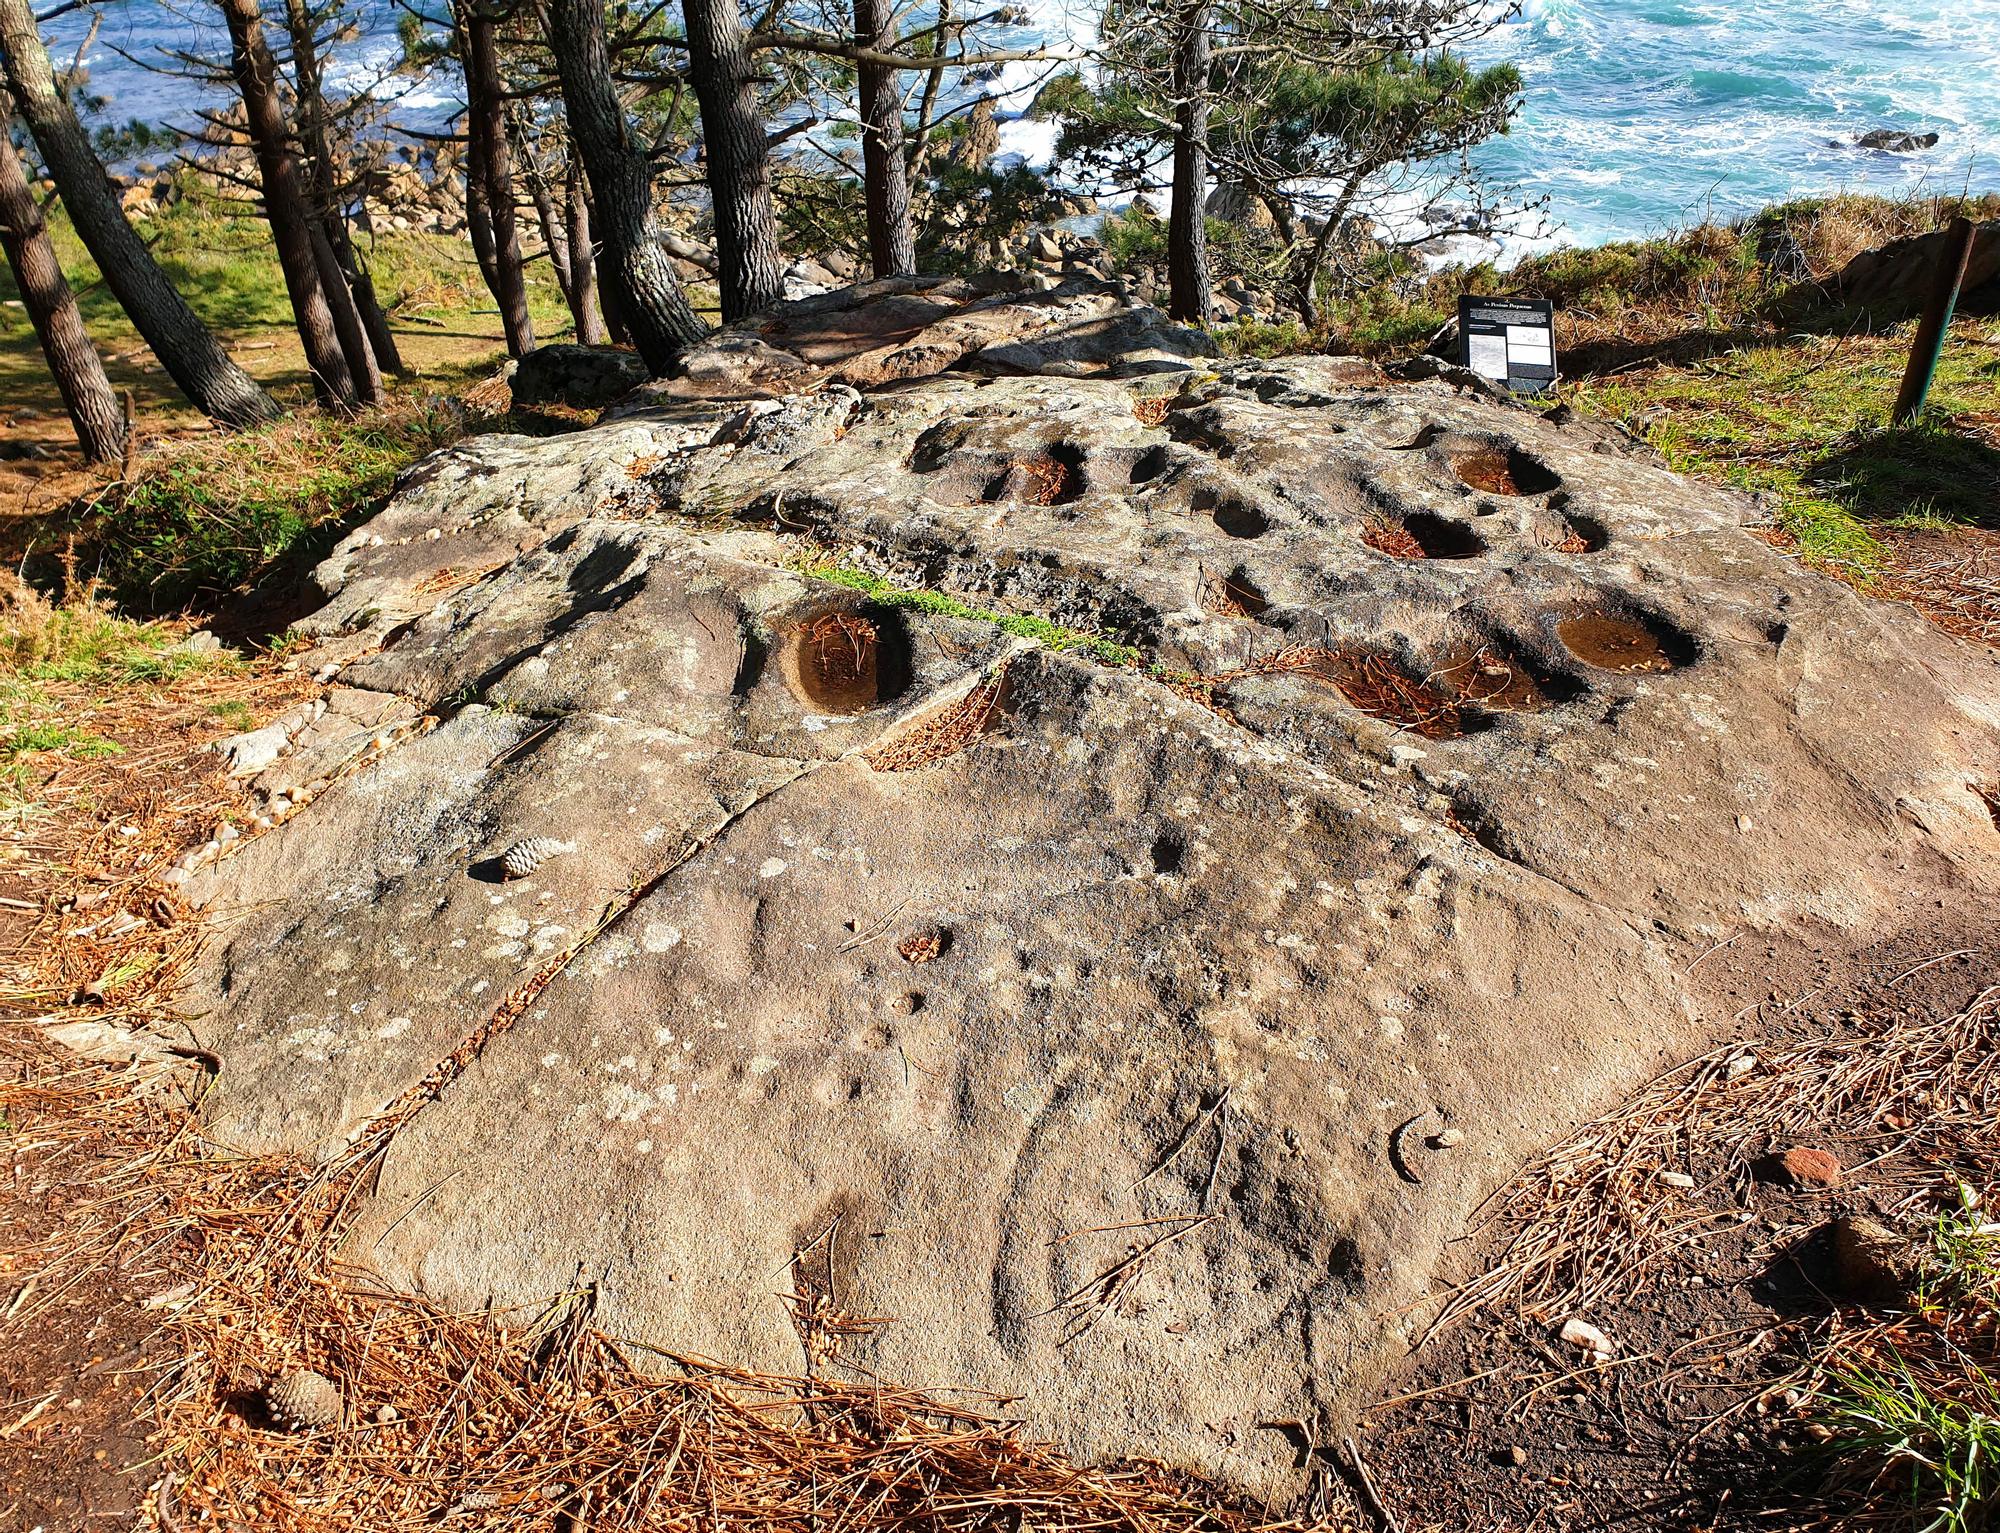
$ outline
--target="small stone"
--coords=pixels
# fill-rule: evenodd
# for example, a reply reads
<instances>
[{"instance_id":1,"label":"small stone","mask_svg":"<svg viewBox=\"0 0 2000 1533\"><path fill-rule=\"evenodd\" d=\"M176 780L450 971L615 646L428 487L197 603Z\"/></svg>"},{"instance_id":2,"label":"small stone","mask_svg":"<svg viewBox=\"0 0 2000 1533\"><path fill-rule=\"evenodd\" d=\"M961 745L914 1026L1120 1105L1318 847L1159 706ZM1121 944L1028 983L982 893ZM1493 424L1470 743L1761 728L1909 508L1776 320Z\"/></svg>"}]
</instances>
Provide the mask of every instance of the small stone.
<instances>
[{"instance_id":1,"label":"small stone","mask_svg":"<svg viewBox=\"0 0 2000 1533\"><path fill-rule=\"evenodd\" d=\"M1561 1340L1571 1345L1590 1352L1600 1360L1612 1356L1615 1350L1614 1345L1600 1329L1580 1318L1572 1317L1563 1324L1559 1334Z\"/></svg>"},{"instance_id":2,"label":"small stone","mask_svg":"<svg viewBox=\"0 0 2000 1533\"><path fill-rule=\"evenodd\" d=\"M1732 1080L1738 1079L1755 1068L1758 1062L1755 1054L1744 1050L1728 1060L1726 1068L1727 1077Z\"/></svg>"},{"instance_id":3,"label":"small stone","mask_svg":"<svg viewBox=\"0 0 2000 1533\"><path fill-rule=\"evenodd\" d=\"M226 758L230 777L252 776L274 763L283 752L288 742L286 731L281 725L274 724L261 729L243 733L221 741L215 748Z\"/></svg>"},{"instance_id":4,"label":"small stone","mask_svg":"<svg viewBox=\"0 0 2000 1533\"><path fill-rule=\"evenodd\" d=\"M377 1408L373 1415L373 1419L376 1425L387 1425L393 1423L399 1419L399 1414L393 1405L385 1403Z\"/></svg>"},{"instance_id":5,"label":"small stone","mask_svg":"<svg viewBox=\"0 0 2000 1533\"><path fill-rule=\"evenodd\" d=\"M1527 1463L1528 1455L1526 1450L1517 1444L1507 1449L1507 1457L1509 1462L1516 1467L1522 1467Z\"/></svg>"},{"instance_id":6,"label":"small stone","mask_svg":"<svg viewBox=\"0 0 2000 1533\"><path fill-rule=\"evenodd\" d=\"M1837 1188L1841 1183L1844 1170L1839 1160L1832 1152L1808 1147L1794 1147L1783 1152L1778 1158L1778 1163L1785 1176L1795 1185L1804 1188L1827 1189Z\"/></svg>"},{"instance_id":7,"label":"small stone","mask_svg":"<svg viewBox=\"0 0 2000 1533\"><path fill-rule=\"evenodd\" d=\"M1456 1148L1464 1144L1466 1135L1455 1127L1445 1129L1430 1138L1430 1143L1434 1149L1444 1150Z\"/></svg>"},{"instance_id":8,"label":"small stone","mask_svg":"<svg viewBox=\"0 0 2000 1533\"><path fill-rule=\"evenodd\" d=\"M915 992L908 992L894 998L890 1003L891 1010L898 1015L909 1016L921 1009L924 1003L923 995Z\"/></svg>"},{"instance_id":9,"label":"small stone","mask_svg":"<svg viewBox=\"0 0 2000 1533\"><path fill-rule=\"evenodd\" d=\"M1892 1303L1905 1297L1919 1276L1922 1264L1921 1253L1916 1244L1890 1225L1863 1215L1847 1215L1835 1220L1832 1226L1832 1248L1836 1278L1841 1289L1852 1297L1876 1303Z\"/></svg>"},{"instance_id":10,"label":"small stone","mask_svg":"<svg viewBox=\"0 0 2000 1533\"><path fill-rule=\"evenodd\" d=\"M1696 1185L1695 1178L1684 1173L1669 1171L1661 1171L1656 1179L1664 1185L1681 1189L1691 1189Z\"/></svg>"}]
</instances>

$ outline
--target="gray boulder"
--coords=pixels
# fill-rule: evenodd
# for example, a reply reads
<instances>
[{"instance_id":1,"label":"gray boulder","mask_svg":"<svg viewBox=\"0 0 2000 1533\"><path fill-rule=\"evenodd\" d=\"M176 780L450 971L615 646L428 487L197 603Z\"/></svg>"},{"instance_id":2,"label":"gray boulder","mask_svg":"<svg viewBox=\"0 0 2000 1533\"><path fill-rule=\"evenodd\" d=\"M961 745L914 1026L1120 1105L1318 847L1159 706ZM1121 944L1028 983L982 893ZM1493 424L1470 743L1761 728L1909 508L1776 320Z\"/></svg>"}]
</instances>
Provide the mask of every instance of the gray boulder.
<instances>
[{"instance_id":1,"label":"gray boulder","mask_svg":"<svg viewBox=\"0 0 2000 1533\"><path fill-rule=\"evenodd\" d=\"M582 409L599 408L631 392L649 378L645 365L636 353L622 349L571 344L545 344L521 358L510 380L515 403L525 405L558 404Z\"/></svg>"},{"instance_id":2,"label":"gray boulder","mask_svg":"<svg viewBox=\"0 0 2000 1533\"><path fill-rule=\"evenodd\" d=\"M1184 365L1215 350L1204 334L1173 324L1155 310L1132 306L1112 285L1082 275L1046 286L1027 276L1001 274L982 279L886 278L780 304L763 316L718 331L685 354L681 376L648 389L653 399L747 398L799 392L829 381L864 389L921 378L959 367L1122 376Z\"/></svg>"},{"instance_id":3,"label":"gray boulder","mask_svg":"<svg viewBox=\"0 0 2000 1533\"><path fill-rule=\"evenodd\" d=\"M1856 147L1892 153L1910 153L1932 148L1939 142L1939 134L1933 131L1920 133L1894 129L1876 129L1860 135L1854 140Z\"/></svg>"},{"instance_id":4,"label":"gray boulder","mask_svg":"<svg viewBox=\"0 0 2000 1533\"><path fill-rule=\"evenodd\" d=\"M888 315L821 306L823 354L789 334L820 389L752 403L674 399L563 438L479 438L432 459L323 565L319 655L342 661L340 719L418 716L356 767L331 728L319 749L347 765L274 832L248 839L185 886L223 922L189 998L190 1031L220 1062L208 1125L224 1144L329 1157L358 1141L384 1148L352 1238L354 1256L450 1305L529 1302L593 1279L606 1324L661 1347L782 1373L805 1366L789 1291L822 1316L869 1318L821 1366L1007 1395L1030 1426L1088 1457L1157 1457L1282 1501L1298 1488L1296 1446L1274 1421L1336 1422L1409 1342L1420 1302L1481 1199L1565 1129L1735 1023L1730 954L1809 945L1830 973L1875 939L1921 920L1944 950L2000 889L2000 836L1978 791L2000 756L2000 679L1993 658L1794 564L1743 529L1753 503L1679 478L1608 433L1550 422L1442 374L1401 383L1351 359L1229 364L1155 378L904 373L895 349L944 324L960 361L1065 364L1063 344L964 303L924 320L928 289L885 289ZM879 391L837 386L836 326L865 331ZM507 846L540 837L572 849L520 878L495 865ZM1409 1122L1457 1126L1463 1145L1432 1156Z\"/></svg>"}]
</instances>

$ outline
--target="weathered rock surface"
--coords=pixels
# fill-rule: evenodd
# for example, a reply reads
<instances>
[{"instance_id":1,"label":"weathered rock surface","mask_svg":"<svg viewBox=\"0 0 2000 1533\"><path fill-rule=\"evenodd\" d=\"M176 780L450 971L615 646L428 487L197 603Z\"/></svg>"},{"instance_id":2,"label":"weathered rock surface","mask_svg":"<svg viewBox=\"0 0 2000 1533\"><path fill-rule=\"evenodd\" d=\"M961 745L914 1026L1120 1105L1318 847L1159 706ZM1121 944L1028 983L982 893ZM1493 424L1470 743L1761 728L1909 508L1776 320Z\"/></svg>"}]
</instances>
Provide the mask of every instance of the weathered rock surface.
<instances>
[{"instance_id":1,"label":"weathered rock surface","mask_svg":"<svg viewBox=\"0 0 2000 1533\"><path fill-rule=\"evenodd\" d=\"M1990 900L2000 879L2000 832L1976 791L2000 759L2000 683L1991 659L1802 569L1742 529L1749 502L1683 481L1608 433L1551 423L1443 378L1394 384L1364 365L1318 358L1135 379L935 376L864 394L805 356L812 391L767 401L672 401L563 438L473 440L430 459L324 565L314 664L341 662L339 699L295 748L341 774L273 832L246 840L186 886L229 924L196 988L194 1033L223 1062L209 1110L225 1142L323 1155L398 1124L355 1239L357 1254L450 1303L526 1302L593 1278L607 1324L660 1345L778 1371L804 1363L790 1292L824 1319L880 1316L848 1358L914 1385L992 1390L1079 1453L1157 1455L1283 1497L1296 1447L1271 1421L1330 1418L1371 1382L1472 1207L1523 1158L1716 1028L1684 974L1693 955L1734 931L1844 944ZM1144 664L1023 639L936 596L896 602L877 581L1093 630L1143 652ZM494 871L508 846L541 836L575 848L514 879ZM1477 1133L1401 1140L1416 1167L1391 1164L1390 1136L1416 1115ZM830 552L869 587L820 578Z\"/></svg>"},{"instance_id":2,"label":"weathered rock surface","mask_svg":"<svg viewBox=\"0 0 2000 1533\"><path fill-rule=\"evenodd\" d=\"M767 314L717 332L685 354L681 376L649 386L651 400L772 396L835 382L863 389L932 375L957 366L989 372L1127 376L1181 368L1214 352L1203 334L1173 324L1154 309L1128 304L1114 285L1076 277L1040 291L1025 277L1006 275L980 279L890 278L780 304Z\"/></svg>"}]
</instances>

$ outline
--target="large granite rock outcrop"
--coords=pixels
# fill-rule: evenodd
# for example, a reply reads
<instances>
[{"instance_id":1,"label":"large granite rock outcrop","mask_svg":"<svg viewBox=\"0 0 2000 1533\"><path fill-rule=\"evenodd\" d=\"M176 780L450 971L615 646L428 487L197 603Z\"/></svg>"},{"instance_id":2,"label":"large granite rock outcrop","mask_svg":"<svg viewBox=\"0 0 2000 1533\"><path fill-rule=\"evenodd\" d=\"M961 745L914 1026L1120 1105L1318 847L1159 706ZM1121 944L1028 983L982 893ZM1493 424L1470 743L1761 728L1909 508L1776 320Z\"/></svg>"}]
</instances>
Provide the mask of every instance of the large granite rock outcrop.
<instances>
[{"instance_id":1,"label":"large granite rock outcrop","mask_svg":"<svg viewBox=\"0 0 2000 1533\"><path fill-rule=\"evenodd\" d=\"M190 1028L222 1064L208 1110L223 1141L323 1156L395 1126L354 1238L357 1255L451 1303L524 1302L594 1279L606 1324L664 1347L793 1372L850 1318L846 1363L925 1387L988 1389L1079 1453L1157 1455L1283 1497L1298 1445L1272 1422L1332 1420L1377 1374L1469 1211L1523 1158L1699 1039L1727 1026L1687 970L1730 933L1855 947L1918 916L1945 925L2000 886L2000 830L1980 792L2000 767L2000 681L1991 658L1797 566L1743 529L1750 502L1679 479L1614 435L1546 420L1448 377L1398 384L1357 362L1309 359L1119 379L945 374L864 393L834 377L769 401L670 401L558 439L478 438L434 456L320 568L327 604L307 626L338 683L264 780L290 817L194 875L187 891L227 923L198 982ZM983 620L973 607L1037 617L1132 648L1067 644L1059 629ZM500 855L532 839L548 853L527 877L505 878Z\"/></svg>"}]
</instances>

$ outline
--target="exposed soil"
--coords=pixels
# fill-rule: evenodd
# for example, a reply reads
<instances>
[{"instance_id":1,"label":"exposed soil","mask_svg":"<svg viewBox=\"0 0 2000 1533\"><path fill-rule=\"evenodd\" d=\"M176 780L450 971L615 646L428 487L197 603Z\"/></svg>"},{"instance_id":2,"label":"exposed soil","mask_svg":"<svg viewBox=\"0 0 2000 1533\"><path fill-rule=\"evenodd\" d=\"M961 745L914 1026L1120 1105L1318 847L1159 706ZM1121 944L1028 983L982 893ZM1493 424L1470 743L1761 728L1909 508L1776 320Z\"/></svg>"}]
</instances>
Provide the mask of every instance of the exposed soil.
<instances>
[{"instance_id":1,"label":"exposed soil","mask_svg":"<svg viewBox=\"0 0 2000 1533\"><path fill-rule=\"evenodd\" d=\"M1654 1263L1618 1295L1577 1314L1510 1305L1472 1312L1413 1352L1356 1433L1360 1452L1405 1533L1483 1530L1818 1528L1853 1526L1849 1512L1819 1499L1820 1465L1808 1427L1793 1407L1808 1343L1835 1326L1863 1323L1869 1316L1836 1279L1826 1227L1835 1214L1865 1209L1919 1224L1947 1203L1960 1177L1989 1189L2000 1174L2000 1143L1977 1129L1913 1150L1917 1134L1858 1133L1853 1112L1825 1123L1809 1142L1849 1167L1835 1189L1796 1186L1766 1158L1734 1165L1718 1144L1686 1144L1692 1200L1713 1209L1710 1224L1673 1250L1629 1253ZM1721 963L1704 981L1712 1012L1744 993L1767 1024L1744 1028L1747 1051L1798 1039L1860 1037L1896 1024L1951 1017L2000 975L2000 940L1973 951L1939 951L1933 939L1916 936L1881 947L1848 979L1837 955L1718 952ZM1597 1327L1615 1350L1602 1360L1560 1338L1571 1317ZM1508 1232L1496 1229L1476 1243L1463 1277L1491 1266Z\"/></svg>"},{"instance_id":2,"label":"exposed soil","mask_svg":"<svg viewBox=\"0 0 2000 1533\"><path fill-rule=\"evenodd\" d=\"M42 1270L59 1236L81 1219L102 1178L131 1159L136 1147L116 1131L74 1138L78 1114L69 1102L51 1104L57 1131L44 1141L36 1117L20 1113L23 1096L9 1090L10 1124L15 1148L0 1196L0 1282L5 1284L7 1316L0 1329L0 1526L60 1533L133 1525L150 1483L146 1396L173 1359L158 1339L161 1310L148 1302L179 1287L189 1270L188 1252L130 1242L108 1266L82 1274ZM76 1077L76 1062L25 1029L7 1025L0 1033L0 1053L10 1077Z\"/></svg>"}]
</instances>

